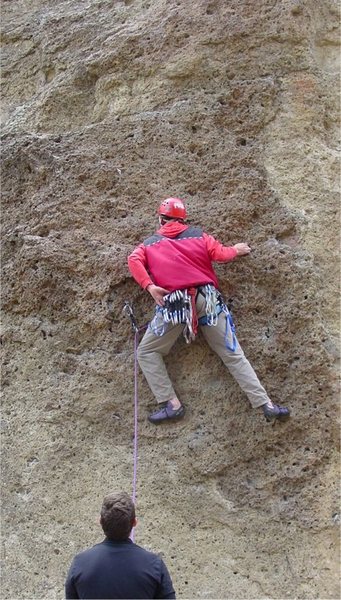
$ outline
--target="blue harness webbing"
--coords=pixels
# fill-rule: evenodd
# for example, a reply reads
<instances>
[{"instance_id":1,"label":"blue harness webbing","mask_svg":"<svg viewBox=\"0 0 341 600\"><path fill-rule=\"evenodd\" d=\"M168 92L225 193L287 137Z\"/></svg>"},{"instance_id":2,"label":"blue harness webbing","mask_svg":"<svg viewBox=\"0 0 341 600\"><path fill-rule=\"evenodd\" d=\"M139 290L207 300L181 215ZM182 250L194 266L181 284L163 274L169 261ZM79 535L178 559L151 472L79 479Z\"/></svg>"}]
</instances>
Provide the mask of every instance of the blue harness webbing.
<instances>
[{"instance_id":1,"label":"blue harness webbing","mask_svg":"<svg viewBox=\"0 0 341 600\"><path fill-rule=\"evenodd\" d=\"M225 304L217 306L216 313L217 317L221 312L224 312L226 319L225 344L226 348L231 351L235 352L237 345L237 340L235 332L236 330L231 313L228 310ZM204 315L198 319L199 325L203 326L207 325L210 326L210 318L208 315ZM229 343L229 338L232 338L232 344Z\"/></svg>"}]
</instances>

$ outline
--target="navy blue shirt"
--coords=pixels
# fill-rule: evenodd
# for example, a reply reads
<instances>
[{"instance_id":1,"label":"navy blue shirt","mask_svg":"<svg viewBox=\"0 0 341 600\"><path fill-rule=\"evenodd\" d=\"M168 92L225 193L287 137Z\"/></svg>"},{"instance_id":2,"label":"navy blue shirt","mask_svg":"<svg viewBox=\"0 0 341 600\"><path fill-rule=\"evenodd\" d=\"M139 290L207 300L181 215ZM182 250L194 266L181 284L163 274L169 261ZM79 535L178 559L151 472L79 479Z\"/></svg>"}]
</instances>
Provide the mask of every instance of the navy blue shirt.
<instances>
[{"instance_id":1,"label":"navy blue shirt","mask_svg":"<svg viewBox=\"0 0 341 600\"><path fill-rule=\"evenodd\" d=\"M169 573L165 564L159 556L133 543L130 539L122 542L114 542L106 538L104 541L76 555L69 570L65 585L66 600L79 599L85 600L134 599L176 599L175 593Z\"/></svg>"}]
</instances>

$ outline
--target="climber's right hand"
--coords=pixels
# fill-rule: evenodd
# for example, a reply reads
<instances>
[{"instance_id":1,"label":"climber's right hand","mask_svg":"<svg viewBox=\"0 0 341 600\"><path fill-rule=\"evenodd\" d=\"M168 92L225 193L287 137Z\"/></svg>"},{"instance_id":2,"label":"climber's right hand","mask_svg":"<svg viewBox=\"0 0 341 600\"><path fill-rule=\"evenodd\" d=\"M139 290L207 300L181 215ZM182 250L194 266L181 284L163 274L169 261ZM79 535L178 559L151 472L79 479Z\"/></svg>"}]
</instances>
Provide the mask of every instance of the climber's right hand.
<instances>
[{"instance_id":1,"label":"climber's right hand","mask_svg":"<svg viewBox=\"0 0 341 600\"><path fill-rule=\"evenodd\" d=\"M149 284L146 289L151 295L158 306L164 306L164 299L163 299L165 295L169 294L169 290L166 289L155 285L153 284Z\"/></svg>"}]
</instances>

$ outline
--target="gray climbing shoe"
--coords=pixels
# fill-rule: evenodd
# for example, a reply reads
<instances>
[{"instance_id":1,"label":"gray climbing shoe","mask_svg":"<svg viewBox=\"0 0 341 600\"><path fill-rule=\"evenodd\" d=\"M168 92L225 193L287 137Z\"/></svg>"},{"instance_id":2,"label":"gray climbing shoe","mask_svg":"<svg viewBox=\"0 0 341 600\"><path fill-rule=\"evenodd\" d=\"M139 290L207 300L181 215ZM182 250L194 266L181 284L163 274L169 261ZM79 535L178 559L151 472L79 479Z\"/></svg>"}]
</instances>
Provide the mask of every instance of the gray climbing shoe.
<instances>
[{"instance_id":1,"label":"gray climbing shoe","mask_svg":"<svg viewBox=\"0 0 341 600\"><path fill-rule=\"evenodd\" d=\"M162 422L168 420L177 420L182 419L185 413L185 408L182 404L178 409L174 409L171 403L167 402L162 408L155 412L149 415L148 420L152 423L157 425Z\"/></svg>"},{"instance_id":2,"label":"gray climbing shoe","mask_svg":"<svg viewBox=\"0 0 341 600\"><path fill-rule=\"evenodd\" d=\"M285 421L290 417L290 409L273 404L268 403L263 405L262 406L263 412L266 419L269 422L276 420Z\"/></svg>"}]
</instances>

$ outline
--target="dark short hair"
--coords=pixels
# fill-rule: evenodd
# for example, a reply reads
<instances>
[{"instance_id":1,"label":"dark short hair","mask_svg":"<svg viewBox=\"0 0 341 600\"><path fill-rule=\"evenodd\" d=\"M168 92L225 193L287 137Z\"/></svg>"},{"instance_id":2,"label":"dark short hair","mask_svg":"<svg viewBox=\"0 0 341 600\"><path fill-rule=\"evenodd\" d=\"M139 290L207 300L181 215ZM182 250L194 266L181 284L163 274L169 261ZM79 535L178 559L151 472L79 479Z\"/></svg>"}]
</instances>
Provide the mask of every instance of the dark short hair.
<instances>
[{"instance_id":1,"label":"dark short hair","mask_svg":"<svg viewBox=\"0 0 341 600\"><path fill-rule=\"evenodd\" d=\"M135 507L133 502L128 494L124 492L119 493L111 493L104 497L100 514L101 520L101 525L105 535L108 539L113 540L122 541L128 539L135 519Z\"/></svg>"}]
</instances>

